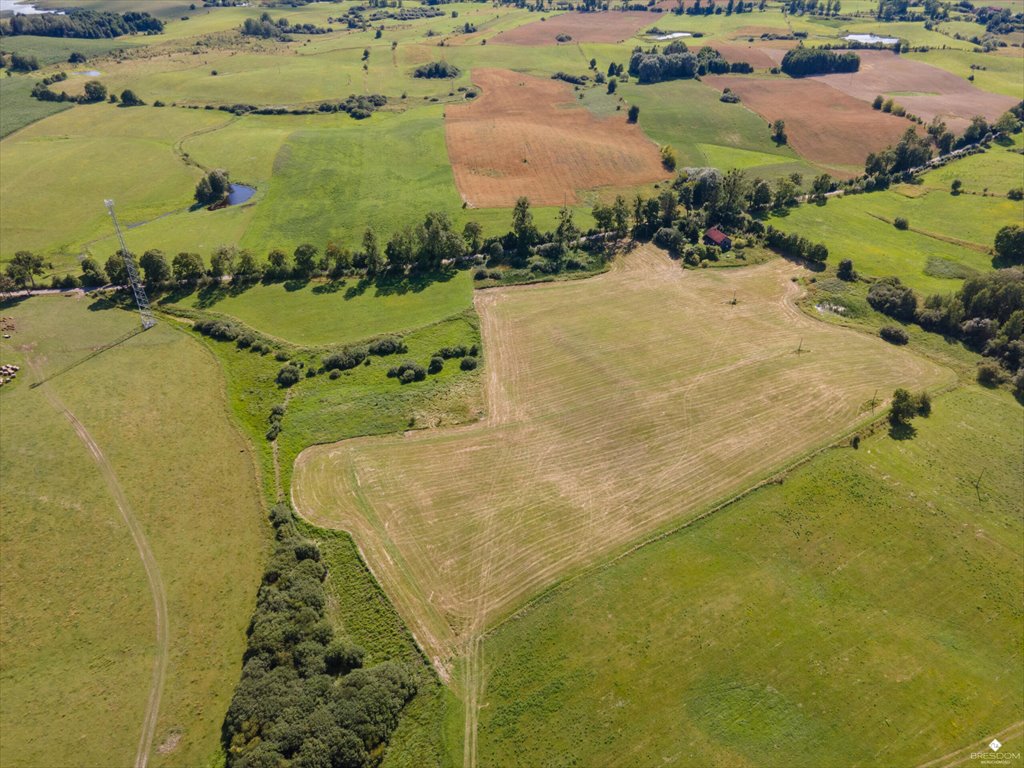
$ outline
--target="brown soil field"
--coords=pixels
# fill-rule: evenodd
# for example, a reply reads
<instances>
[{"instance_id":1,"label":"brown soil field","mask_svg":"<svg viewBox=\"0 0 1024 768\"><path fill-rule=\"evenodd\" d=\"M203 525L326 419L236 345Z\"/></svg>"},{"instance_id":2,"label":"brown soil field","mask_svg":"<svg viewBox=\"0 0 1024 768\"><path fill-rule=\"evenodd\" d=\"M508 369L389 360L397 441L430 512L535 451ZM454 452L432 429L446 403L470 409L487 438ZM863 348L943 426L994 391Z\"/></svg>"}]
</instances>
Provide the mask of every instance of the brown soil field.
<instances>
[{"instance_id":1,"label":"brown soil field","mask_svg":"<svg viewBox=\"0 0 1024 768\"><path fill-rule=\"evenodd\" d=\"M484 344L486 417L473 425L356 439L308 448L296 461L292 492L295 508L314 524L351 531L367 563L437 668L446 674L461 648L549 586L660 532L687 522L872 415L871 393L948 384L954 374L922 357L869 336L815 320L794 307L801 268L781 259L744 269L686 271L653 246L617 258L608 274L581 281L477 291L475 299Z\"/></svg>"},{"instance_id":2,"label":"brown soil field","mask_svg":"<svg viewBox=\"0 0 1024 768\"><path fill-rule=\"evenodd\" d=\"M744 40L729 43L714 41L707 44L718 50L729 63L744 61L759 69L767 69L779 65L787 49L777 44L772 45L753 43L748 43ZM693 43L691 47L697 50L697 44Z\"/></svg>"},{"instance_id":3,"label":"brown soil field","mask_svg":"<svg viewBox=\"0 0 1024 768\"><path fill-rule=\"evenodd\" d=\"M572 37L572 43L617 43L631 38L641 29L657 22L662 14L646 12L622 12L614 11L581 13L573 11L550 17L543 21L536 21L501 33L490 39L489 43L521 45L557 45L556 35L567 34Z\"/></svg>"},{"instance_id":4,"label":"brown soil field","mask_svg":"<svg viewBox=\"0 0 1024 768\"><path fill-rule=\"evenodd\" d=\"M981 115L990 120L996 119L1019 100L1009 96L984 92L961 77L919 61L910 60L887 51L858 51L862 65L857 73L820 76L815 79L858 99L870 102L878 95L890 95L910 113L920 116L927 122L937 115L956 133L962 132L974 115Z\"/></svg>"},{"instance_id":5,"label":"brown soil field","mask_svg":"<svg viewBox=\"0 0 1024 768\"><path fill-rule=\"evenodd\" d=\"M527 196L534 205L558 205L578 202L577 190L611 186L625 188L672 177L662 166L658 149L637 125L627 124L624 114L601 119L585 108L576 107L572 87L566 83L502 70L474 69L472 81L482 89L482 95L471 103L448 106L445 113L446 141L456 183L463 200L471 207L511 207L520 196Z\"/></svg>"},{"instance_id":6,"label":"brown soil field","mask_svg":"<svg viewBox=\"0 0 1024 768\"><path fill-rule=\"evenodd\" d=\"M851 176L861 172L867 155L896 143L901 135L912 125L909 121L872 109L870 105L822 82L822 78L804 79L778 78L765 79L731 76L706 76L704 82L721 90L728 86L741 97L743 104L771 122L781 118L785 123L790 145L805 159L826 168L836 176Z\"/></svg>"}]
</instances>

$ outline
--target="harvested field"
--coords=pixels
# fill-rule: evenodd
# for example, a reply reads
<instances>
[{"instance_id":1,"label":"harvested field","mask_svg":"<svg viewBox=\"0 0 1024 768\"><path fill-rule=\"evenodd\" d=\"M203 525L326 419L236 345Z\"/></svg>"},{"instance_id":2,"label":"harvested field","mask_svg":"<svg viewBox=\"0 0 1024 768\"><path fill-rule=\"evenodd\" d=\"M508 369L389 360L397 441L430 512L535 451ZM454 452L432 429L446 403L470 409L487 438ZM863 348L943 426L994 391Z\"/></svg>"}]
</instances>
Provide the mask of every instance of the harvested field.
<instances>
[{"instance_id":1,"label":"harvested field","mask_svg":"<svg viewBox=\"0 0 1024 768\"><path fill-rule=\"evenodd\" d=\"M952 373L922 358L873 338L811 320L792 306L799 289L789 280L801 270L782 260L742 270L685 272L654 247L646 246L617 262L610 274L584 281L477 292L486 357L487 418L468 427L353 440L306 449L296 462L292 494L297 510L317 525L350 530L375 575L428 654L441 669L448 667L459 646L559 579L620 551L639 539L689 519L869 415L872 392L890 393L895 386L926 387L949 381Z\"/></svg>"},{"instance_id":2,"label":"harvested field","mask_svg":"<svg viewBox=\"0 0 1024 768\"><path fill-rule=\"evenodd\" d=\"M572 36L570 43L619 43L632 37L643 28L654 24L660 19L660 14L645 12L624 12L612 11L583 13L572 11L532 22L494 36L488 43L534 46L539 45L557 45L556 35L565 34Z\"/></svg>"},{"instance_id":3,"label":"harvested field","mask_svg":"<svg viewBox=\"0 0 1024 768\"><path fill-rule=\"evenodd\" d=\"M937 115L956 133L960 133L968 126L973 115L982 115L992 121L1020 100L1009 96L982 91L963 78L939 68L885 51L859 51L861 66L857 73L825 75L815 78L842 92L870 103L879 94L892 94L895 101L927 122Z\"/></svg>"},{"instance_id":4,"label":"harvested field","mask_svg":"<svg viewBox=\"0 0 1024 768\"><path fill-rule=\"evenodd\" d=\"M709 43L713 48L717 49L728 62L746 62L758 69L767 69L779 65L787 50L792 43L788 44L781 42L770 45L739 41L732 43L714 42ZM693 43L693 48L697 49L697 44Z\"/></svg>"},{"instance_id":5,"label":"harvested field","mask_svg":"<svg viewBox=\"0 0 1024 768\"><path fill-rule=\"evenodd\" d=\"M907 120L872 109L870 105L822 82L822 78L806 79L764 79L729 76L706 76L704 82L721 90L728 86L741 97L743 104L771 122L777 119L784 119L790 144L804 159L827 168L836 175L850 176L861 172L866 155L895 143L911 124Z\"/></svg>"},{"instance_id":6,"label":"harvested field","mask_svg":"<svg viewBox=\"0 0 1024 768\"><path fill-rule=\"evenodd\" d=\"M661 164L658 149L637 125L628 125L623 114L601 119L587 109L574 107L573 88L564 82L534 77L505 70L479 69L473 71L473 80L484 93L472 103L448 106L445 113L446 141L456 183L463 200L471 207L511 207L520 196L527 196L533 205L558 205L578 202L576 191L606 186L630 187L670 177Z\"/></svg>"}]
</instances>

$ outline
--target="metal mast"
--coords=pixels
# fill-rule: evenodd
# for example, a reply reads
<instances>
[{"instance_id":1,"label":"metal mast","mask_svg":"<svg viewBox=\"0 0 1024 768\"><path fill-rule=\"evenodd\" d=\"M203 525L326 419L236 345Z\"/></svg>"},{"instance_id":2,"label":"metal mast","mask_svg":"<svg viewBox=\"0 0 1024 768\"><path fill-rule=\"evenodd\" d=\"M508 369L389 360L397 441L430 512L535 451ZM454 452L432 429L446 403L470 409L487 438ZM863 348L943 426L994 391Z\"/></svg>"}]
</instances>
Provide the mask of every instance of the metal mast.
<instances>
[{"instance_id":1,"label":"metal mast","mask_svg":"<svg viewBox=\"0 0 1024 768\"><path fill-rule=\"evenodd\" d=\"M134 296L140 313L143 330L151 328L157 322L151 310L147 295L141 281L133 258L127 248L115 213L113 200L107 199L104 203L112 219L120 246L123 259Z\"/></svg>"}]
</instances>

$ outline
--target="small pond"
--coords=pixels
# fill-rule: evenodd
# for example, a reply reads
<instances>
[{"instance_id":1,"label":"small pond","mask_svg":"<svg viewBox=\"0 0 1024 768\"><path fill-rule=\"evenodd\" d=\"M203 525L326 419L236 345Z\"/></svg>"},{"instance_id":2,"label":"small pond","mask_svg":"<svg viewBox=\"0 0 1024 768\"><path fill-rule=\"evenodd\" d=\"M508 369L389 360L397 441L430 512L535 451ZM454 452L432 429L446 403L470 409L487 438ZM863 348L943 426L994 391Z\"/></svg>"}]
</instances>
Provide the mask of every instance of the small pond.
<instances>
[{"instance_id":1,"label":"small pond","mask_svg":"<svg viewBox=\"0 0 1024 768\"><path fill-rule=\"evenodd\" d=\"M17 14L30 15L49 13L58 13L63 14L63 11L57 11L38 8L30 3L16 2L16 0L0 0L0 13L5 12L9 12Z\"/></svg>"},{"instance_id":2,"label":"small pond","mask_svg":"<svg viewBox=\"0 0 1024 768\"><path fill-rule=\"evenodd\" d=\"M102 74L99 70L89 69L91 70L75 71L71 73L77 76L98 77Z\"/></svg>"},{"instance_id":3,"label":"small pond","mask_svg":"<svg viewBox=\"0 0 1024 768\"><path fill-rule=\"evenodd\" d=\"M899 38L882 37L872 34L847 34L844 39L859 42L865 44L882 44L891 45L899 42Z\"/></svg>"},{"instance_id":4,"label":"small pond","mask_svg":"<svg viewBox=\"0 0 1024 768\"><path fill-rule=\"evenodd\" d=\"M676 39L686 37L692 37L692 34L687 32L674 32L666 34L657 36L656 35L653 39L657 41L664 41Z\"/></svg>"},{"instance_id":5,"label":"small pond","mask_svg":"<svg viewBox=\"0 0 1024 768\"><path fill-rule=\"evenodd\" d=\"M230 206L238 205L246 202L255 194L256 190L254 187L234 183L230 185L230 191L226 202Z\"/></svg>"}]
</instances>

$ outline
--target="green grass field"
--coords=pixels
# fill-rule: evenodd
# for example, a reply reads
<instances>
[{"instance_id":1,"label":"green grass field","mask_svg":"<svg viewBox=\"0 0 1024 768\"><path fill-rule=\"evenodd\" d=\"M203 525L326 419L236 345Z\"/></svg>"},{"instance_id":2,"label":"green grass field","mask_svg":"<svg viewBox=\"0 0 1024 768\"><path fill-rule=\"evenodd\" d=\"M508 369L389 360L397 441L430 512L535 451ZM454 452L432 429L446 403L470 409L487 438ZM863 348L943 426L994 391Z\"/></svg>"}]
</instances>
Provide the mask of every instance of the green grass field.
<instances>
[{"instance_id":1,"label":"green grass field","mask_svg":"<svg viewBox=\"0 0 1024 768\"><path fill-rule=\"evenodd\" d=\"M994 145L988 152L959 160L924 175L920 185L898 185L891 190L830 200L825 206L803 205L769 221L776 227L828 245L832 264L849 257L859 272L874 277L894 275L922 293L954 291L959 282L925 273L930 259L941 259L978 272L992 267L990 250L996 233L1003 225L1019 223L1024 215L1024 204L999 196L981 196L986 186L993 195L1004 195L1011 186L1019 186L1024 170L1024 157L1007 148ZM954 177L962 179L969 194L952 195L949 186ZM899 231L890 223L898 216L909 220L910 231Z\"/></svg>"},{"instance_id":2,"label":"green grass field","mask_svg":"<svg viewBox=\"0 0 1024 768\"><path fill-rule=\"evenodd\" d=\"M916 438L898 442L881 433L862 442L859 450L836 449L708 519L556 591L488 637L484 646L486 685L480 709L479 760L481 765L795 766L915 765L987 738L1024 717L1022 679L1022 499L1020 407L1006 393L969 388L937 399L931 418L916 420Z\"/></svg>"},{"instance_id":3,"label":"green grass field","mask_svg":"<svg viewBox=\"0 0 1024 768\"><path fill-rule=\"evenodd\" d=\"M344 284L315 282L296 288L290 283L255 286L241 293L218 300L206 289L190 295L178 304L190 308L203 308L235 317L259 331L298 345L310 346L356 342L376 335L413 330L439 321L468 309L471 305L472 279L469 271L459 271L438 280L419 283L412 279L397 281L380 280L376 285L350 279Z\"/></svg>"},{"instance_id":4,"label":"green grass field","mask_svg":"<svg viewBox=\"0 0 1024 768\"><path fill-rule=\"evenodd\" d=\"M6 77L0 79L0 139L37 121L70 108L68 104L38 101L29 95L36 81L24 76Z\"/></svg>"},{"instance_id":5,"label":"green grass field","mask_svg":"<svg viewBox=\"0 0 1024 768\"><path fill-rule=\"evenodd\" d=\"M626 101L640 107L640 123L646 133L660 145L669 144L677 151L679 167L712 165L726 169L734 167L741 168L751 174L772 178L794 172L811 173L812 169L789 147L777 147L770 139L770 132L763 119L739 104L727 104L719 101L720 92L697 81L681 80L650 85L627 84L619 89Z\"/></svg>"},{"instance_id":6,"label":"green grass field","mask_svg":"<svg viewBox=\"0 0 1024 768\"><path fill-rule=\"evenodd\" d=\"M28 386L35 376L25 363L33 361L41 373L53 373L138 325L137 316L120 310L98 310L89 299L36 298L3 307L2 314L17 323L11 339L0 344L2 360L23 365L18 381L0 393L0 465L4 480L0 681L5 766L131 764L136 751L157 651L153 599L139 555L97 463L64 415L47 399L47 388L80 420L108 460L154 555L166 598L168 622L166 672L150 765L205 765L219 753L219 727L238 674L266 537L250 452L228 419L222 376L214 358L184 333L164 323L77 366L36 390Z\"/></svg>"}]
</instances>

